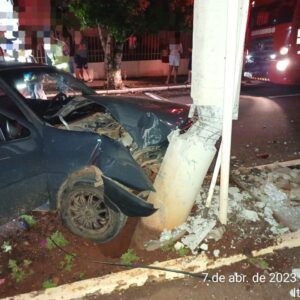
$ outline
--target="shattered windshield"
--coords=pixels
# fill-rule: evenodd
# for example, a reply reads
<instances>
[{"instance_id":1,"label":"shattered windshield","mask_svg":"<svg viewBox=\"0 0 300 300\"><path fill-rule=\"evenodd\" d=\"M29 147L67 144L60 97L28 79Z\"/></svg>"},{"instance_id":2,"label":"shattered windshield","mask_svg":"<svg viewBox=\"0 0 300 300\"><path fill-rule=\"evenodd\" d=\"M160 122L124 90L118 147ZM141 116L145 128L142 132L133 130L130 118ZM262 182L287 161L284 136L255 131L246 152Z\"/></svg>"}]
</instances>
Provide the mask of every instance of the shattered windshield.
<instances>
[{"instance_id":1,"label":"shattered windshield","mask_svg":"<svg viewBox=\"0 0 300 300\"><path fill-rule=\"evenodd\" d=\"M76 109L90 104L90 101L84 96L94 95L95 91L90 88L80 81L70 75L51 68L25 68L27 69L13 70L9 70L1 74L3 80L4 80L9 84L11 88L18 92L23 98L25 103L40 117L46 121L53 119L58 118L61 111L65 111L65 115L70 113Z\"/></svg>"},{"instance_id":2,"label":"shattered windshield","mask_svg":"<svg viewBox=\"0 0 300 300\"><path fill-rule=\"evenodd\" d=\"M7 71L4 80L8 82L10 86L19 92L24 98L34 100L34 99L43 100L58 100L63 97L72 98L76 96L81 96L95 94L95 92L84 84L67 73L63 73L50 69L36 69L28 69L16 71Z\"/></svg>"}]
</instances>

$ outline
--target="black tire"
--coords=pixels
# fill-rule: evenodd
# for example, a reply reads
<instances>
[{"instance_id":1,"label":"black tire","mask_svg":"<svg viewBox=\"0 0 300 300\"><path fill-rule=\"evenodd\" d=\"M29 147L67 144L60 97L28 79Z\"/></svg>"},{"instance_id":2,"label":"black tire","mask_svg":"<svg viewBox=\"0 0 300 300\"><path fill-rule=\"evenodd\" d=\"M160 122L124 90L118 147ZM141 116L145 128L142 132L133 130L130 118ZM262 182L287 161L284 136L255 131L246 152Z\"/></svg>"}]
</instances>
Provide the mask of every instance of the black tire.
<instances>
[{"instance_id":1,"label":"black tire","mask_svg":"<svg viewBox=\"0 0 300 300\"><path fill-rule=\"evenodd\" d=\"M61 201L60 212L63 223L69 230L75 234L91 240L98 243L106 242L112 239L121 231L127 220L127 216L116 210L116 211L107 206L104 200L103 186L97 187L78 184L71 189L65 192Z\"/></svg>"}]
</instances>

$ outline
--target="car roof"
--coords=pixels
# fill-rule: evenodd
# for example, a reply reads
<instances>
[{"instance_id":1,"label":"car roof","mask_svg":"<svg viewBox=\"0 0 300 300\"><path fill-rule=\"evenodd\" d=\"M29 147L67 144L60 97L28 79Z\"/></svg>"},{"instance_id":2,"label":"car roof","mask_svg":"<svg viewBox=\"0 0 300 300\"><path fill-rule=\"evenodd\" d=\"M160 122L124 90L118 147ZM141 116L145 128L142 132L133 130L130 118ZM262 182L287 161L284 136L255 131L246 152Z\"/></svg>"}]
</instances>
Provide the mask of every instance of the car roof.
<instances>
[{"instance_id":1,"label":"car roof","mask_svg":"<svg viewBox=\"0 0 300 300\"><path fill-rule=\"evenodd\" d=\"M6 70L12 70L19 69L17 70L24 69L41 68L49 68L49 66L42 64L33 63L29 63L11 62L0 62L0 72Z\"/></svg>"}]
</instances>

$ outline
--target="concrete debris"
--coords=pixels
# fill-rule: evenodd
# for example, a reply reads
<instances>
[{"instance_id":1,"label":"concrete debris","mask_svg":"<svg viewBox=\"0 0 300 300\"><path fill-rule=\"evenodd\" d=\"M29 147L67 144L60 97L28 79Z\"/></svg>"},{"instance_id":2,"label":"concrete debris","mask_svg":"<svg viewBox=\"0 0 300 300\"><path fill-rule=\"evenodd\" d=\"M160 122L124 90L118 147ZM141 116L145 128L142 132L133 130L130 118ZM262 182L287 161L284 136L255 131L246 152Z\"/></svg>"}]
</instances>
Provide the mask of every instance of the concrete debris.
<instances>
[{"instance_id":1,"label":"concrete debris","mask_svg":"<svg viewBox=\"0 0 300 300\"><path fill-rule=\"evenodd\" d=\"M216 220L208 220L202 219L199 215L199 217L192 220L190 224L186 223L187 230L189 233L188 235L184 236L181 240L184 245L191 250L192 253L195 254L197 253L197 250L200 244L206 237L210 231L214 228L216 224Z\"/></svg>"},{"instance_id":2,"label":"concrete debris","mask_svg":"<svg viewBox=\"0 0 300 300\"><path fill-rule=\"evenodd\" d=\"M287 227L292 231L297 231L300 227L300 215L299 208L290 206L289 207L285 206L281 206L283 207L273 209L273 215L276 220L280 223L280 225Z\"/></svg>"},{"instance_id":3,"label":"concrete debris","mask_svg":"<svg viewBox=\"0 0 300 300\"><path fill-rule=\"evenodd\" d=\"M185 229L177 228L172 231L171 230L167 230L163 231L161 235L159 240L151 240L147 242L144 246L145 250L150 251L154 251L168 245L172 244L181 238L186 232L186 230Z\"/></svg>"},{"instance_id":4,"label":"concrete debris","mask_svg":"<svg viewBox=\"0 0 300 300\"><path fill-rule=\"evenodd\" d=\"M185 247L183 243L179 242L176 242L174 246L174 249L177 251Z\"/></svg>"},{"instance_id":5,"label":"concrete debris","mask_svg":"<svg viewBox=\"0 0 300 300\"><path fill-rule=\"evenodd\" d=\"M262 188L265 194L273 200L273 201L278 202L283 201L287 201L288 197L286 193L281 191L281 190L276 187L273 183L267 182Z\"/></svg>"},{"instance_id":6,"label":"concrete debris","mask_svg":"<svg viewBox=\"0 0 300 300\"><path fill-rule=\"evenodd\" d=\"M239 217L240 218L244 219L248 221L255 222L259 221L260 219L257 213L258 212L256 212L252 210L244 209L240 212Z\"/></svg>"},{"instance_id":7,"label":"concrete debris","mask_svg":"<svg viewBox=\"0 0 300 300\"><path fill-rule=\"evenodd\" d=\"M216 249L213 251L214 258L215 257L219 257L220 253L220 250Z\"/></svg>"},{"instance_id":8,"label":"concrete debris","mask_svg":"<svg viewBox=\"0 0 300 300\"><path fill-rule=\"evenodd\" d=\"M289 228L280 226L276 220L275 219L273 215L273 210L268 206L266 206L264 210L264 218L266 222L270 225L270 230L273 234L277 235L285 233L289 231Z\"/></svg>"},{"instance_id":9,"label":"concrete debris","mask_svg":"<svg viewBox=\"0 0 300 300\"><path fill-rule=\"evenodd\" d=\"M289 226L287 222L277 223L281 220L296 220L297 210L291 203L299 203L298 207L300 208L299 193L300 169L293 168L282 167L277 163L260 168L240 168L234 172L234 178L236 182L240 182L244 190L237 187L229 187L228 216L234 220L236 215L240 219L252 222L258 222L263 219L269 226L270 231L275 235L283 234L290 231L296 230L298 226ZM207 218L202 217L208 192L208 186L204 186L201 190L195 201L195 210L185 223L173 230L166 230L160 235L160 240L154 243L157 249L173 241L181 240L175 244L177 248L183 246L189 248L193 254L197 254L201 250L207 250L203 241L212 239L216 241L221 239L225 231L224 226L216 227L219 210L219 195L220 187L216 185ZM295 210L295 214L288 214L286 218L280 215L281 210L285 215L290 206ZM214 251L214 256L217 258L221 251ZM153 247L153 240L151 246Z\"/></svg>"},{"instance_id":10,"label":"concrete debris","mask_svg":"<svg viewBox=\"0 0 300 300\"><path fill-rule=\"evenodd\" d=\"M215 228L218 216L219 190L219 186L216 186L211 205L208 214L208 218L203 218L202 213L204 209L208 191L208 187L201 188L200 195L196 199L195 203L197 207L196 212L194 216L190 216L186 222L174 230L172 231L166 230L161 234L160 241L168 240L172 240L177 231L186 231L186 235L181 238L181 241L185 247L189 248L193 254L197 254L201 244L204 239L212 239L216 241L220 240L225 232L225 228L222 226ZM228 210L229 214L235 214L243 210L243 207L251 197L247 192L242 191L237 187L229 187L229 205Z\"/></svg>"},{"instance_id":11,"label":"concrete debris","mask_svg":"<svg viewBox=\"0 0 300 300\"><path fill-rule=\"evenodd\" d=\"M291 232L300 228L300 167L296 165L288 168L286 162L284 166L282 166L278 162L273 164L255 168L240 168L237 173L235 170L233 173L233 177L236 182L250 193L258 201L255 206L259 209L264 209L264 218L271 226L271 231L275 234L280 234L287 231L287 226Z\"/></svg>"},{"instance_id":12,"label":"concrete debris","mask_svg":"<svg viewBox=\"0 0 300 300\"><path fill-rule=\"evenodd\" d=\"M293 201L300 201L300 187L294 187L296 188L292 188L290 191L290 200Z\"/></svg>"},{"instance_id":13,"label":"concrete debris","mask_svg":"<svg viewBox=\"0 0 300 300\"><path fill-rule=\"evenodd\" d=\"M207 235L206 239L211 239L217 242L218 241L222 238L224 233L225 233L225 227L223 226L220 227L212 229L208 235Z\"/></svg>"},{"instance_id":14,"label":"concrete debris","mask_svg":"<svg viewBox=\"0 0 300 300\"><path fill-rule=\"evenodd\" d=\"M161 233L160 240L162 242L166 241L170 241L171 239L176 240L177 240L183 236L186 232L186 229L179 227L176 228L172 230L165 230Z\"/></svg>"},{"instance_id":15,"label":"concrete debris","mask_svg":"<svg viewBox=\"0 0 300 300\"><path fill-rule=\"evenodd\" d=\"M204 243L202 243L199 248L204 251L207 251L208 249L208 244Z\"/></svg>"}]
</instances>

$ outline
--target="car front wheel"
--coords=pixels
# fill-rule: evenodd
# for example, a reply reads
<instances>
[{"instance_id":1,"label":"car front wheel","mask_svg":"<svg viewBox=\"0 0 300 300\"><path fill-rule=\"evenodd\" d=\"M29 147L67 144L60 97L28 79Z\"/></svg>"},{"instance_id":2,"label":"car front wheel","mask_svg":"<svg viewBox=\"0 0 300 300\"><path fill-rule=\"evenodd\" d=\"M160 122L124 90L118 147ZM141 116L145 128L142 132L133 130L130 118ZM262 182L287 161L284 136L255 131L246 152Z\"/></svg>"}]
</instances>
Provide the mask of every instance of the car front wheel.
<instances>
[{"instance_id":1,"label":"car front wheel","mask_svg":"<svg viewBox=\"0 0 300 300\"><path fill-rule=\"evenodd\" d=\"M104 200L103 186L97 187L82 185L78 185L65 192L61 204L60 211L62 220L65 226L73 233L96 242L102 243L110 240L118 234L126 223L127 218L123 213L114 210L107 206Z\"/></svg>"}]
</instances>

